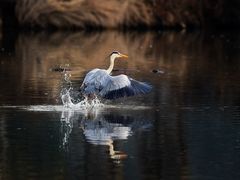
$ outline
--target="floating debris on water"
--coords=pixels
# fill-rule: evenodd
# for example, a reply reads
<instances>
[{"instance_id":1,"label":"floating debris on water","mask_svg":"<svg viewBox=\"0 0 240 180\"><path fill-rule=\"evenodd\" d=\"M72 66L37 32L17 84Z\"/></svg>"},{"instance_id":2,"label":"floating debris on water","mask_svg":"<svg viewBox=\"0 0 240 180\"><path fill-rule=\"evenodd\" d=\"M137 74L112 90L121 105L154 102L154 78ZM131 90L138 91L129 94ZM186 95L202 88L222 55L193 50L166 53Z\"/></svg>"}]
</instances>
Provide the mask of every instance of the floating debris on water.
<instances>
[{"instance_id":1,"label":"floating debris on water","mask_svg":"<svg viewBox=\"0 0 240 180\"><path fill-rule=\"evenodd\" d=\"M62 67L53 67L55 68L51 68L50 71L59 72L71 71L71 69L70 68Z\"/></svg>"},{"instance_id":2,"label":"floating debris on water","mask_svg":"<svg viewBox=\"0 0 240 180\"><path fill-rule=\"evenodd\" d=\"M164 74L165 72L163 70L157 69L153 69L152 72L158 74Z\"/></svg>"}]
</instances>

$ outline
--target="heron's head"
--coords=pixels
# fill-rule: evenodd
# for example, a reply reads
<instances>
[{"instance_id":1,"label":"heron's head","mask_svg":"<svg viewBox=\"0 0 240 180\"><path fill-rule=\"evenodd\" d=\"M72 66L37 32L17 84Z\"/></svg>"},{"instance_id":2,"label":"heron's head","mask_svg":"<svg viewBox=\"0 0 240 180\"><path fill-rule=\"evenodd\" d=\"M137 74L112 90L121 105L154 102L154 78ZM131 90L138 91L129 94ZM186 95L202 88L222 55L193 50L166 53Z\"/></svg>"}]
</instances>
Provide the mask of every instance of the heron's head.
<instances>
[{"instance_id":1,"label":"heron's head","mask_svg":"<svg viewBox=\"0 0 240 180\"><path fill-rule=\"evenodd\" d=\"M121 58L128 58L128 56L120 53L120 52L117 51L113 51L110 55L110 59Z\"/></svg>"}]
</instances>

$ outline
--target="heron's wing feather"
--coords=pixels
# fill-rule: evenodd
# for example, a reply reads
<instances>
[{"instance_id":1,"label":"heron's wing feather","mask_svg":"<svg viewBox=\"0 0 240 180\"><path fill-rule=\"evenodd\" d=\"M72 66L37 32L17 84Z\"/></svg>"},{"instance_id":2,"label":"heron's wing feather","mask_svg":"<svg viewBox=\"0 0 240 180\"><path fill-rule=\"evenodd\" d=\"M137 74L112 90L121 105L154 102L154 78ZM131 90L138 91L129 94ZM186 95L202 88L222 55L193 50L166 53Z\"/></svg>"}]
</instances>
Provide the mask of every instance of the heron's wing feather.
<instances>
[{"instance_id":1,"label":"heron's wing feather","mask_svg":"<svg viewBox=\"0 0 240 180\"><path fill-rule=\"evenodd\" d=\"M94 69L92 70L86 74L86 75L84 79L83 84L86 83L92 82L100 69Z\"/></svg>"},{"instance_id":2,"label":"heron's wing feather","mask_svg":"<svg viewBox=\"0 0 240 180\"><path fill-rule=\"evenodd\" d=\"M88 94L97 93L101 90L103 86L102 84L106 82L108 78L109 75L108 74L106 71L107 70L95 69L91 71L85 76L85 77L83 82L81 86L81 90L84 94Z\"/></svg>"},{"instance_id":3,"label":"heron's wing feather","mask_svg":"<svg viewBox=\"0 0 240 180\"><path fill-rule=\"evenodd\" d=\"M125 75L120 75L118 76L108 76L105 78L105 82L101 85L103 85L103 89L101 90L99 94L104 98L109 99L114 99L127 96L131 96L149 93L152 88L151 86L143 82L140 82L133 79L129 78Z\"/></svg>"}]
</instances>

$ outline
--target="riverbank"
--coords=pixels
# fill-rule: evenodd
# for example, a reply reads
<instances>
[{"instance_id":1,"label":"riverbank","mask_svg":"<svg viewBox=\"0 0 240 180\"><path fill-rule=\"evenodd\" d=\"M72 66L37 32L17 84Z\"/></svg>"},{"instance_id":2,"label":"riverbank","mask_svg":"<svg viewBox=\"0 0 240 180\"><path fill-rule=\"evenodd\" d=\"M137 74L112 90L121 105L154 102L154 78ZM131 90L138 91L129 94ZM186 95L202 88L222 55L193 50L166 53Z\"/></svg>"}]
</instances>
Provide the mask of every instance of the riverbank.
<instances>
[{"instance_id":1,"label":"riverbank","mask_svg":"<svg viewBox=\"0 0 240 180\"><path fill-rule=\"evenodd\" d=\"M216 29L221 28L238 27L240 23L240 14L239 12L240 2L236 0L229 1L225 0L209 1L205 0L201 1L187 0L183 1L179 0L166 1L160 0L130 0L121 1L117 0L101 0L101 3L91 0L70 0L72 1L47 0L35 1L31 0L5 1L0 2L0 12L7 17L5 23L11 23L10 19L16 18L16 23L22 27L38 28L43 29L55 28L60 29L151 29L155 28L160 29L166 29L170 28L179 29L188 29L195 28L199 29L214 28Z\"/></svg>"}]
</instances>

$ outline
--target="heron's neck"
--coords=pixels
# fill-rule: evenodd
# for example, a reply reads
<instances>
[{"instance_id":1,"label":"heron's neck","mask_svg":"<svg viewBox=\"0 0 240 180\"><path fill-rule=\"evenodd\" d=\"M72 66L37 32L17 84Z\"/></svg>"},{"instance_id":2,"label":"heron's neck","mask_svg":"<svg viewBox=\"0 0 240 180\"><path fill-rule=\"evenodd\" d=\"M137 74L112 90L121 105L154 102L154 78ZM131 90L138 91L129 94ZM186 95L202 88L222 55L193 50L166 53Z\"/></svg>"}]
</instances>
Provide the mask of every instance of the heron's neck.
<instances>
[{"instance_id":1,"label":"heron's neck","mask_svg":"<svg viewBox=\"0 0 240 180\"><path fill-rule=\"evenodd\" d=\"M112 71L114 66L115 57L111 57L110 60L110 65L108 69L107 68L107 72L109 75Z\"/></svg>"}]
</instances>

